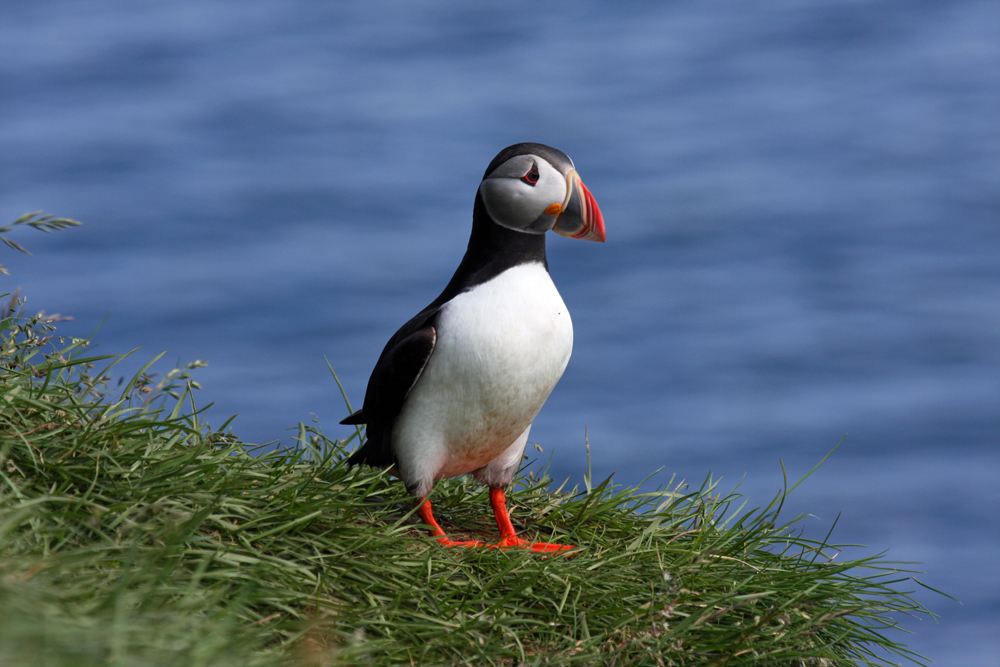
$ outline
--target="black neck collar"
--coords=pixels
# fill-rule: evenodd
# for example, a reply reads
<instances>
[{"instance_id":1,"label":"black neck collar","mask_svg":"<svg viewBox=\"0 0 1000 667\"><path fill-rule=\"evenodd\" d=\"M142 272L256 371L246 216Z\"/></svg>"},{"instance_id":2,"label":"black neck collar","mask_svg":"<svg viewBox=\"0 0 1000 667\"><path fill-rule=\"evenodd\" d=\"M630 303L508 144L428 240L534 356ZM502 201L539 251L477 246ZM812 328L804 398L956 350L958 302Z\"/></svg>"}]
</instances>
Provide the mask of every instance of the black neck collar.
<instances>
[{"instance_id":1,"label":"black neck collar","mask_svg":"<svg viewBox=\"0 0 1000 667\"><path fill-rule=\"evenodd\" d=\"M507 270L519 265L534 262L540 263L548 270L545 248L545 235L520 232L503 227L492 220L486 210L479 193L477 192L474 208L472 231L467 250L457 270L441 295L430 306L439 307L459 294L488 281Z\"/></svg>"}]
</instances>

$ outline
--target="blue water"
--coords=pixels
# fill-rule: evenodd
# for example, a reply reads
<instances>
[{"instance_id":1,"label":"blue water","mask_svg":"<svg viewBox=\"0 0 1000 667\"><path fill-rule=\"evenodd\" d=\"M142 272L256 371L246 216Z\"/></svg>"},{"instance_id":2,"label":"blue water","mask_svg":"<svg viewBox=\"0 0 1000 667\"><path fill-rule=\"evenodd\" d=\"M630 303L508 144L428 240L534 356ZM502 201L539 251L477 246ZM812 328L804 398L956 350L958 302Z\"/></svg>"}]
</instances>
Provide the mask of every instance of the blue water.
<instances>
[{"instance_id":1,"label":"blue water","mask_svg":"<svg viewBox=\"0 0 1000 667\"><path fill-rule=\"evenodd\" d=\"M463 254L477 181L495 152L512 142L542 141L568 152L601 205L609 234L605 246L550 238L550 269L574 317L577 341L570 367L532 430L558 478L585 471L584 428L589 429L595 475L634 485L655 468L699 484L710 472L764 504L781 485L780 458L796 480L847 434L838 452L793 494L789 513L810 513L806 532L819 538L841 514L833 540L866 544L900 561L923 561L921 580L961 599L962 605L920 590L941 621L902 619L912 647L946 666L1000 665L1000 584L996 552L1000 544L1000 115L1000 2L787 2L535 3L183 1L133 3L38 0L0 3L0 224L35 208L85 221L84 227L48 236L24 230L15 237L36 254L29 258L0 247L3 292L21 284L32 308L76 317L63 331L85 335L105 317L98 351L121 352L140 346L139 360L169 349L169 361L210 360L199 376L215 424L238 412L233 430L251 442L283 438L298 421L317 419L332 436L350 431L335 424L346 412L322 358L327 356L357 404L385 338L440 291Z\"/></svg>"}]
</instances>

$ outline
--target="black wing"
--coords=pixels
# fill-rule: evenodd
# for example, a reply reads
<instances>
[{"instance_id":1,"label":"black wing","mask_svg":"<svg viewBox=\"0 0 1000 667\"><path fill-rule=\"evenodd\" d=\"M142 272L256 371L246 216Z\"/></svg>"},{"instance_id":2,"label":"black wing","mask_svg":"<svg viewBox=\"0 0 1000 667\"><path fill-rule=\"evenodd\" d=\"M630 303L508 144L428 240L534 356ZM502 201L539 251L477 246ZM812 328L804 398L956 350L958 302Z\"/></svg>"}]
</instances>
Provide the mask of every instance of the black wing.
<instances>
[{"instance_id":1,"label":"black wing","mask_svg":"<svg viewBox=\"0 0 1000 667\"><path fill-rule=\"evenodd\" d=\"M365 397L363 408L343 420L342 424L367 424L365 444L348 459L348 464L363 463L374 466L389 466L395 463L391 438L394 423L402 408L407 395L418 379L433 351L437 336L435 324L438 308L429 313L425 311L405 324L389 341L383 350L370 378Z\"/></svg>"}]
</instances>

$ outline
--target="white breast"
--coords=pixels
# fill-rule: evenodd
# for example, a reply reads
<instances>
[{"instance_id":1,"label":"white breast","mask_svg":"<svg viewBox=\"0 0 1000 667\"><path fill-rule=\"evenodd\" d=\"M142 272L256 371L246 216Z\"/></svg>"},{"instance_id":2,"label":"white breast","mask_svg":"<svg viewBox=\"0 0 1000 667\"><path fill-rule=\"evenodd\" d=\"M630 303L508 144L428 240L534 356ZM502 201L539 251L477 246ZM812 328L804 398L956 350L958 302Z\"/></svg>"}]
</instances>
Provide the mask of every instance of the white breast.
<instances>
[{"instance_id":1,"label":"white breast","mask_svg":"<svg viewBox=\"0 0 1000 667\"><path fill-rule=\"evenodd\" d=\"M501 454L528 428L563 373L572 352L572 325L569 313L543 265L535 263L514 267L493 279L455 297L442 308L437 322L437 341L431 358L407 399L393 431L393 444L399 471L408 487L417 483L426 494L435 479L465 474L482 467Z\"/></svg>"}]
</instances>

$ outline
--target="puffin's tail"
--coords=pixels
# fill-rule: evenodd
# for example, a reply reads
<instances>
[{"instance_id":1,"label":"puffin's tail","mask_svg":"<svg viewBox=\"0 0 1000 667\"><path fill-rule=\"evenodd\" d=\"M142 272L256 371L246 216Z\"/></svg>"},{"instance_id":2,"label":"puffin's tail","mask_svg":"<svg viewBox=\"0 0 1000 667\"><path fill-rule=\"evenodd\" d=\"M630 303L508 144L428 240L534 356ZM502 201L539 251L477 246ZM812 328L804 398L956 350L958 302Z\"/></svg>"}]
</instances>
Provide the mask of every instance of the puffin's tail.
<instances>
[{"instance_id":1,"label":"puffin's tail","mask_svg":"<svg viewBox=\"0 0 1000 667\"><path fill-rule=\"evenodd\" d=\"M347 465L370 464L369 460L371 452L370 453L369 441L366 440L356 452L347 459ZM355 412L341 421L340 424L345 425L363 425L367 424L367 419L365 418L363 409Z\"/></svg>"},{"instance_id":2,"label":"puffin's tail","mask_svg":"<svg viewBox=\"0 0 1000 667\"><path fill-rule=\"evenodd\" d=\"M340 424L345 425L363 425L367 423L363 413L363 409L355 412L341 421ZM354 465L360 463L364 463L366 458L364 451L365 448L363 444L347 461L347 465Z\"/></svg>"},{"instance_id":3,"label":"puffin's tail","mask_svg":"<svg viewBox=\"0 0 1000 667\"><path fill-rule=\"evenodd\" d=\"M368 425L365 442L345 461L349 465L364 464L375 467L385 467L395 464L395 459L390 446L382 440L383 431L377 426L370 425L363 413L363 408L342 420L339 424L348 425Z\"/></svg>"},{"instance_id":4,"label":"puffin's tail","mask_svg":"<svg viewBox=\"0 0 1000 667\"><path fill-rule=\"evenodd\" d=\"M355 412L341 421L340 424L345 425L362 425L367 423L363 409L362 409Z\"/></svg>"}]
</instances>

